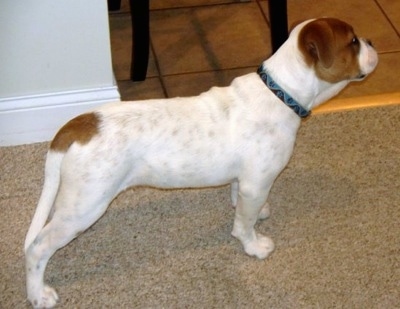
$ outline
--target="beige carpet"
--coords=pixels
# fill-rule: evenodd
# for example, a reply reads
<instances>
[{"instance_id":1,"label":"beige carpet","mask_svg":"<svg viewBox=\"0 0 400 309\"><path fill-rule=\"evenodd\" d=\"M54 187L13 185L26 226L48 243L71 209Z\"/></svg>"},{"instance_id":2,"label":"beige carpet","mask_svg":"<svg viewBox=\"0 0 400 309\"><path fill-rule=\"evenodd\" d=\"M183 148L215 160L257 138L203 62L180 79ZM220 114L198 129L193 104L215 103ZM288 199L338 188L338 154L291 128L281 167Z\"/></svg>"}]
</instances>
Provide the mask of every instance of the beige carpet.
<instances>
[{"instance_id":1,"label":"beige carpet","mask_svg":"<svg viewBox=\"0 0 400 309\"><path fill-rule=\"evenodd\" d=\"M230 236L234 212L229 206L229 187L198 190L161 191L147 188L132 189L120 195L114 202L105 216L89 230L54 256L46 272L46 278L58 291L61 298L60 308L383 308L400 308L400 105L339 113L317 115L305 121L300 130L294 156L289 165L276 182L269 199L272 206L272 217L258 224L258 230L272 237L276 245L276 251L263 262L245 255L238 241ZM46 143L0 149L0 308L29 308L25 299L23 241L41 189Z\"/></svg>"}]
</instances>

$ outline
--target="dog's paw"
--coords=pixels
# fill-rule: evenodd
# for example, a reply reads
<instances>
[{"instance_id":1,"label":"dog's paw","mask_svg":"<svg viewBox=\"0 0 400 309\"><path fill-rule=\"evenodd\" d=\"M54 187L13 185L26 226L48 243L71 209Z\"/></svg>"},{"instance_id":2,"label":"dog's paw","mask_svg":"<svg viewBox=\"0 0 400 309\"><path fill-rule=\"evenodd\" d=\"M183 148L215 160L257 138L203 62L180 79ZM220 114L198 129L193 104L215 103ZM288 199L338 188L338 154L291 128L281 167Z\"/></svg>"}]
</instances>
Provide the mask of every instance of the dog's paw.
<instances>
[{"instance_id":1,"label":"dog's paw","mask_svg":"<svg viewBox=\"0 0 400 309\"><path fill-rule=\"evenodd\" d=\"M258 234L257 235L256 239L253 240L249 242L244 245L244 249L245 251L248 255L257 257L259 259L265 259L274 249L274 245L273 241L269 238L265 236Z\"/></svg>"},{"instance_id":2,"label":"dog's paw","mask_svg":"<svg viewBox=\"0 0 400 309\"><path fill-rule=\"evenodd\" d=\"M261 210L258 216L258 219L263 220L269 218L270 214L270 207L268 203L265 203L265 204Z\"/></svg>"},{"instance_id":3,"label":"dog's paw","mask_svg":"<svg viewBox=\"0 0 400 309\"><path fill-rule=\"evenodd\" d=\"M59 300L59 297L54 289L48 286L44 286L42 290L37 297L33 297L29 299L34 308L54 308Z\"/></svg>"}]
</instances>

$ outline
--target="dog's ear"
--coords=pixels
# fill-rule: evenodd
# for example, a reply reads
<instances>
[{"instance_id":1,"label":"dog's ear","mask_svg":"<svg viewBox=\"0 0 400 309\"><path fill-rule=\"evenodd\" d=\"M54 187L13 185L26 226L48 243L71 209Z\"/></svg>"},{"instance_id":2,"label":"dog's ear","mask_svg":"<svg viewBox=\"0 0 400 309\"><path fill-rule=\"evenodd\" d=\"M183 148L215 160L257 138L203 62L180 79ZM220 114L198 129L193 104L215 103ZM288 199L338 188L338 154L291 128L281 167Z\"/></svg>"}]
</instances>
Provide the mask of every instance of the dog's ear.
<instances>
[{"instance_id":1,"label":"dog's ear","mask_svg":"<svg viewBox=\"0 0 400 309\"><path fill-rule=\"evenodd\" d=\"M300 48L306 56L306 61L310 61L314 63L320 62L324 68L329 68L333 64L334 58L334 35L330 25L323 20L315 20L304 26L300 33L299 38L299 42Z\"/></svg>"}]
</instances>

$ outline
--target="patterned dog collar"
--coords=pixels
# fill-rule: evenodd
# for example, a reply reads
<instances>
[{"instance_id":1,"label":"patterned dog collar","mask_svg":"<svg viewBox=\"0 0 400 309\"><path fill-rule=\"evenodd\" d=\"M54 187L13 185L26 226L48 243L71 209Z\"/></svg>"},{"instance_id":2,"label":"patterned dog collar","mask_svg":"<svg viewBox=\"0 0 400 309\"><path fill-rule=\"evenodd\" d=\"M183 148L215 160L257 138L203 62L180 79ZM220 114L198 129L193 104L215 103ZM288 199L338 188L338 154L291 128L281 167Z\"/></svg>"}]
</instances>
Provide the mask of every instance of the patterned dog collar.
<instances>
[{"instance_id":1,"label":"patterned dog collar","mask_svg":"<svg viewBox=\"0 0 400 309\"><path fill-rule=\"evenodd\" d=\"M257 73L258 73L260 77L266 85L276 96L296 113L299 117L304 118L310 115L312 113L301 106L301 105L286 92L276 83L263 67L263 65L262 65L258 68Z\"/></svg>"}]
</instances>

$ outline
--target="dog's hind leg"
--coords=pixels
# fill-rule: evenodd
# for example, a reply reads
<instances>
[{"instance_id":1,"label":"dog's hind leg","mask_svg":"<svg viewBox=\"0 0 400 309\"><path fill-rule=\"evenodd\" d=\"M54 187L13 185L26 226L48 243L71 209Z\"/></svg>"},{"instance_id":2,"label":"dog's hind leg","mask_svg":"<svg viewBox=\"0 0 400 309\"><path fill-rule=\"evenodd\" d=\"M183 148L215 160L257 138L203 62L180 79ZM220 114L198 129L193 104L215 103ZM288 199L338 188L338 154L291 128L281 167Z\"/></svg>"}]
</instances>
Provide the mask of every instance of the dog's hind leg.
<instances>
[{"instance_id":1,"label":"dog's hind leg","mask_svg":"<svg viewBox=\"0 0 400 309\"><path fill-rule=\"evenodd\" d=\"M35 308L51 308L55 306L58 300L58 296L54 289L44 284L44 273L48 262L51 257L57 250L66 245L93 224L103 215L111 201L110 199L99 200L99 196L94 193L94 197L86 196L82 199L81 192L60 192L56 201L56 209L50 221L39 233L32 243L28 247L26 251L26 267L27 289L28 299Z\"/></svg>"},{"instance_id":2,"label":"dog's hind leg","mask_svg":"<svg viewBox=\"0 0 400 309\"><path fill-rule=\"evenodd\" d=\"M268 202L266 202L263 206L260 212L259 211L258 219L262 220L265 219L269 218L270 214L270 206Z\"/></svg>"},{"instance_id":3,"label":"dog's hind leg","mask_svg":"<svg viewBox=\"0 0 400 309\"><path fill-rule=\"evenodd\" d=\"M230 186L231 192L231 203L232 207L236 207L237 205L238 195L239 189L239 185L238 180L234 180L231 184Z\"/></svg>"}]
</instances>

